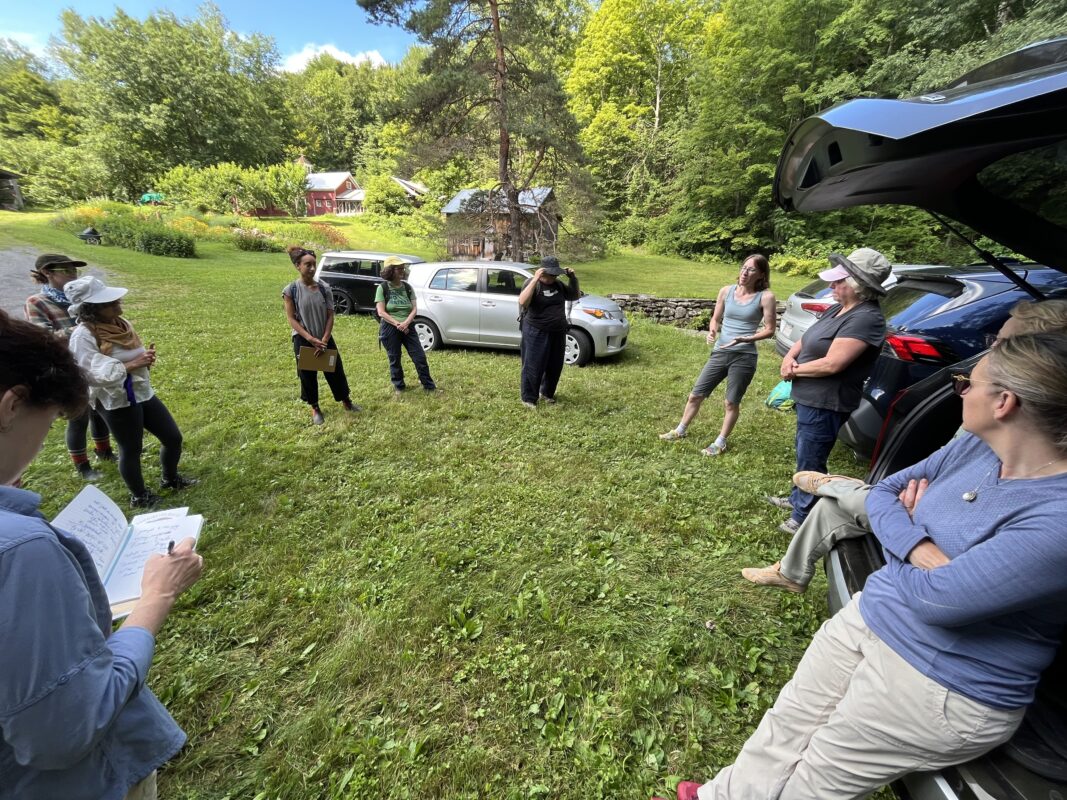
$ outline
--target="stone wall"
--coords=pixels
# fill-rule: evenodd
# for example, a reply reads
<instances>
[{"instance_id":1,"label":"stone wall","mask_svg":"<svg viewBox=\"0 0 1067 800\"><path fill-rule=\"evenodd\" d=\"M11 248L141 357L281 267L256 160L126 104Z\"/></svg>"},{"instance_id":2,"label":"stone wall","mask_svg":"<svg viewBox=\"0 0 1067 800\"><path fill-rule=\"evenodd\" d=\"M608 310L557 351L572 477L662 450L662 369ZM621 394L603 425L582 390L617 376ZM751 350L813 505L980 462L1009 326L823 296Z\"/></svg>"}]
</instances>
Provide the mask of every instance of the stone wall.
<instances>
[{"instance_id":1,"label":"stone wall","mask_svg":"<svg viewBox=\"0 0 1067 800\"><path fill-rule=\"evenodd\" d=\"M669 298L660 298L644 294L614 294L609 297L616 302L628 313L640 313L656 322L682 327L689 327L694 319L713 309L715 305L715 299Z\"/></svg>"}]
</instances>

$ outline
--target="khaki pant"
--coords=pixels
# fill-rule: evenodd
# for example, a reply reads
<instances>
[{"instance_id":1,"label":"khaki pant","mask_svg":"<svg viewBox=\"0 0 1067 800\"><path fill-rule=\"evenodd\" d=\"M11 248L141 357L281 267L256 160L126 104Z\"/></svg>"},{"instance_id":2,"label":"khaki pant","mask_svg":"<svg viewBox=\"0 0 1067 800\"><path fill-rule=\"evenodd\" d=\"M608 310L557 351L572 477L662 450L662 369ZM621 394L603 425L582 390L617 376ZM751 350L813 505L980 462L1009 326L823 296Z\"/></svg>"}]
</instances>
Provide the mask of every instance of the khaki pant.
<instances>
[{"instance_id":1,"label":"khaki pant","mask_svg":"<svg viewBox=\"0 0 1067 800\"><path fill-rule=\"evenodd\" d=\"M699 800L829 800L859 798L909 772L936 769L970 760L1009 739L1021 720L1024 708L1010 711L988 707L947 689L920 674L873 634L862 619L857 594L848 606L822 626L805 653L797 669L734 762L698 791Z\"/></svg>"},{"instance_id":2,"label":"khaki pant","mask_svg":"<svg viewBox=\"0 0 1067 800\"><path fill-rule=\"evenodd\" d=\"M157 800L157 774L154 770L149 776L131 788L125 798L125 800Z\"/></svg>"},{"instance_id":3,"label":"khaki pant","mask_svg":"<svg viewBox=\"0 0 1067 800\"><path fill-rule=\"evenodd\" d=\"M795 534L781 562L780 572L784 577L806 587L814 576L819 562L839 540L862 536L872 531L865 509L865 503L870 486L847 480L834 480L826 483L818 489L819 499Z\"/></svg>"}]
</instances>

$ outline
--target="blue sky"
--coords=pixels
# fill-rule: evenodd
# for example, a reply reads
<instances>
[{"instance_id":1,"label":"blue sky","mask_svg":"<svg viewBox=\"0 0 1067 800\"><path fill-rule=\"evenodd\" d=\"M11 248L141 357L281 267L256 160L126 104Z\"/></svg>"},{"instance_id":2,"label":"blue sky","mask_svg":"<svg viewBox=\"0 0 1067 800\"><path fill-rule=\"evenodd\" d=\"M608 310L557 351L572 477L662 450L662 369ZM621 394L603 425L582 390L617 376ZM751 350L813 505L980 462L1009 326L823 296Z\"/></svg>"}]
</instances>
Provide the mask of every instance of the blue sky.
<instances>
[{"instance_id":1,"label":"blue sky","mask_svg":"<svg viewBox=\"0 0 1067 800\"><path fill-rule=\"evenodd\" d=\"M415 40L404 31L391 27L372 25L354 0L307 0L300 2L273 0L215 0L233 30L243 33L257 32L273 36L286 68L297 69L317 52L325 50L344 60L366 58L397 63ZM195 16L202 0L75 0L71 3L52 0L16 0L0 4L0 37L12 38L35 52L42 52L50 36L60 32L59 13L69 6L83 16L110 17L119 6L128 14L141 18L156 10L167 10L181 17Z\"/></svg>"}]
</instances>

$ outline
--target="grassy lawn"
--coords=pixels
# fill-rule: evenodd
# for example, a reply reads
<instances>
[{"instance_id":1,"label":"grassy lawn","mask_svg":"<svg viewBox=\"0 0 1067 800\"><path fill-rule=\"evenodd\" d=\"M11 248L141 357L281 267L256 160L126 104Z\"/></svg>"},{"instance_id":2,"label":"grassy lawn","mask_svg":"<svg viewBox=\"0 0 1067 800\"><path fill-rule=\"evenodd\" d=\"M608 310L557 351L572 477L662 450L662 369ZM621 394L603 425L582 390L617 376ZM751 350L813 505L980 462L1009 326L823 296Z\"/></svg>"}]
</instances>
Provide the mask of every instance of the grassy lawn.
<instances>
[{"instance_id":1,"label":"grassy lawn","mask_svg":"<svg viewBox=\"0 0 1067 800\"><path fill-rule=\"evenodd\" d=\"M339 318L335 332L362 415L345 417L323 388L326 425L314 428L299 396L279 290L295 275L285 255L240 253L228 245L198 243L198 260L166 259L108 247L90 247L45 225L45 215L0 213L0 247L21 243L85 258L131 289L126 312L160 356L152 381L185 433L183 470L202 479L200 486L165 501L204 514L205 577L179 604L159 638L150 684L190 736L189 746L160 774L162 798L540 798L644 800L684 777L708 777L728 763L790 673L826 608L821 577L804 596L760 590L739 579L742 566L773 562L788 542L775 526L784 518L760 496L785 490L793 469L793 418L760 403L777 380L778 360L767 343L730 451L715 461L697 452L719 429L721 393L710 400L687 441L667 445L655 437L675 422L708 351L701 338L637 320L629 350L612 361L564 371L558 406L529 411L519 404L516 353L450 349L430 354L430 367L446 394L393 399L385 359L369 317ZM582 267L587 289L707 295L732 278L736 265L713 267L636 253ZM24 483L45 496L45 512L53 515L80 490L57 424ZM113 466L100 486L120 502L127 494ZM146 478L158 478L155 439L146 437ZM365 246L419 252L410 242L368 238ZM857 474L855 463L839 449L830 468Z\"/></svg>"}]
</instances>

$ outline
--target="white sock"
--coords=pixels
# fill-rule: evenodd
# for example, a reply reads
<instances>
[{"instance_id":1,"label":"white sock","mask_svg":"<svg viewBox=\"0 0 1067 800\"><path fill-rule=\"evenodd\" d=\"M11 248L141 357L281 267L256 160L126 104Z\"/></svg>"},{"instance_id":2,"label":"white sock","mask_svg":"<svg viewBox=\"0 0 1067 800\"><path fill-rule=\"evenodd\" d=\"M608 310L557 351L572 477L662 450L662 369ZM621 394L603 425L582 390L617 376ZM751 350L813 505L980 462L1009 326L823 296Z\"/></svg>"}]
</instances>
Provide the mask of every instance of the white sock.
<instances>
[{"instance_id":1,"label":"white sock","mask_svg":"<svg viewBox=\"0 0 1067 800\"><path fill-rule=\"evenodd\" d=\"M719 434L714 443L720 447L725 447L727 442L726 438Z\"/></svg>"},{"instance_id":2,"label":"white sock","mask_svg":"<svg viewBox=\"0 0 1067 800\"><path fill-rule=\"evenodd\" d=\"M687 430L687 425L679 423L675 430L680 435L684 435Z\"/></svg>"}]
</instances>

